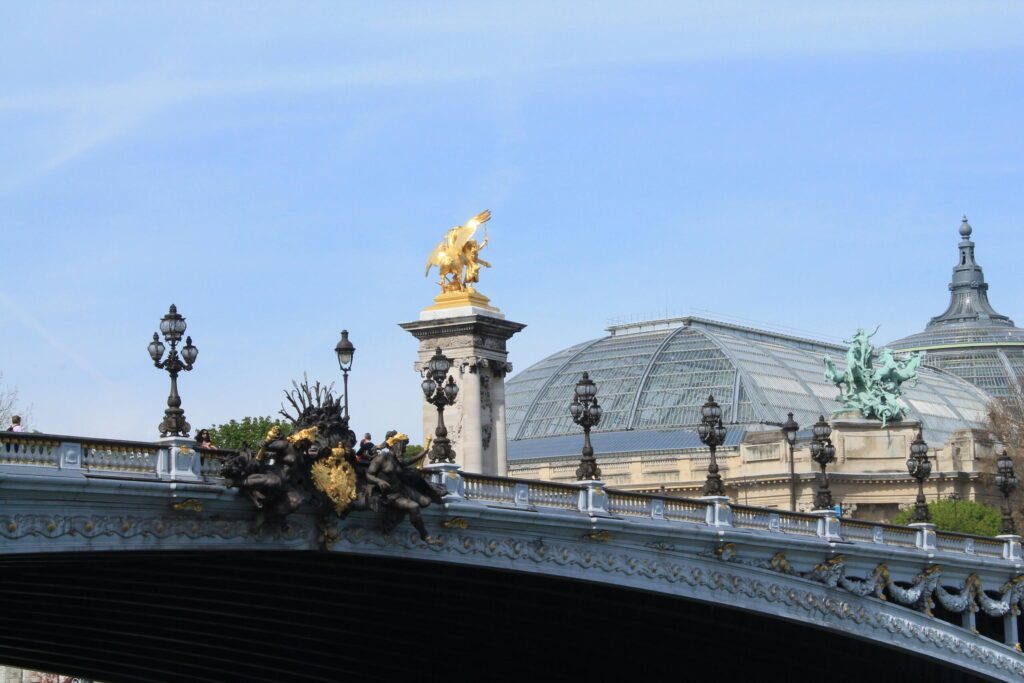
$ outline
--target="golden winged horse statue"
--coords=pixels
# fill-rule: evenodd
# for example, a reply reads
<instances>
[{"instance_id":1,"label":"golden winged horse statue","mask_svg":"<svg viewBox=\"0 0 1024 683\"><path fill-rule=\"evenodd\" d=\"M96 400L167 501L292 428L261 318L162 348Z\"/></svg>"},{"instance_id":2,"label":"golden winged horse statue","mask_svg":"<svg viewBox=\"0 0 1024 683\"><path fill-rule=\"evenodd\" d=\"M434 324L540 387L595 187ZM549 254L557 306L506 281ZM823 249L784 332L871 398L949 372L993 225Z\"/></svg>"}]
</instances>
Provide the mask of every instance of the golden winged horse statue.
<instances>
[{"instance_id":1,"label":"golden winged horse statue","mask_svg":"<svg viewBox=\"0 0 1024 683\"><path fill-rule=\"evenodd\" d=\"M479 244L474 238L478 228L489 220L491 215L488 209L469 219L465 224L450 228L443 239L432 251L427 262L425 275L429 275L431 268L437 266L440 273L440 284L443 292L466 291L474 291L473 284L479 281L480 266L491 267L491 264L479 257L480 251L487 245L488 237L485 227L484 238Z\"/></svg>"}]
</instances>

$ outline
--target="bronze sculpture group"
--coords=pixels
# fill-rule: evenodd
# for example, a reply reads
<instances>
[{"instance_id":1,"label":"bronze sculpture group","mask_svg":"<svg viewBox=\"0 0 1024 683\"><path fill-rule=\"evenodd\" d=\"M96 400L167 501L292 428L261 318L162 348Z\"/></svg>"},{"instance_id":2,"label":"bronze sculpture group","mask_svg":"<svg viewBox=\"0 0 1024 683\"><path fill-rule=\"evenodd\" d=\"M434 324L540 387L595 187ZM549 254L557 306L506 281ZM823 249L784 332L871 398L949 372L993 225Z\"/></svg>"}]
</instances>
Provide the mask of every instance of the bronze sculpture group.
<instances>
[{"instance_id":1,"label":"bronze sculpture group","mask_svg":"<svg viewBox=\"0 0 1024 683\"><path fill-rule=\"evenodd\" d=\"M441 503L445 489L426 480L418 467L425 453L412 458L404 457L409 438L398 432L389 432L385 441L375 448L368 462L357 458L355 452L356 437L343 413L341 403L329 388L304 382L285 394L295 413L282 409L281 414L293 424L293 431L285 437L276 425L268 433L254 454L248 444L223 464L222 475L251 499L257 510L256 527L273 520L285 523L288 515L306 505L324 515L335 514L343 518L352 510L369 510L382 514L385 533L389 532L407 515L423 541L430 539L419 511L431 503Z\"/></svg>"},{"instance_id":2,"label":"bronze sculpture group","mask_svg":"<svg viewBox=\"0 0 1024 683\"><path fill-rule=\"evenodd\" d=\"M846 355L846 368L840 372L829 356L824 356L825 378L837 386L841 393L838 400L847 408L859 410L864 418L881 420L883 428L890 421L902 420L907 408L901 398L902 393L901 384L917 379L917 370L922 360L920 353L910 354L906 359L897 360L891 349L886 348L876 355L875 349L870 340L878 330L870 334L859 328L853 338L846 341L849 345Z\"/></svg>"}]
</instances>

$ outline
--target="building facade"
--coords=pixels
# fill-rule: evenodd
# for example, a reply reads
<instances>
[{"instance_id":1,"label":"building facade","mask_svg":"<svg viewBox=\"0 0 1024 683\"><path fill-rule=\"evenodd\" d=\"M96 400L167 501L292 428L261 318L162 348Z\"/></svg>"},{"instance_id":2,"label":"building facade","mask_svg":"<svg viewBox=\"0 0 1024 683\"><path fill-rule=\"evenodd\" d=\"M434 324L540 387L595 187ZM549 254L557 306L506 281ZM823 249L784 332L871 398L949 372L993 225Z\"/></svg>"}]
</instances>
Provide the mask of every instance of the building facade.
<instances>
[{"instance_id":1,"label":"building facade","mask_svg":"<svg viewBox=\"0 0 1024 683\"><path fill-rule=\"evenodd\" d=\"M973 230L965 217L959 228L958 260L952 271L949 306L920 332L887 345L897 352L920 352L925 356L917 381L904 385L905 421L886 426L843 413L836 387L824 378L824 357L844 366L844 346L692 316L609 327L607 336L582 342L552 355L511 378L506 386L510 475L566 482L574 480L582 439L567 410L575 384L585 370L596 383L604 415L592 438L604 482L624 488L700 496L710 456L696 433L701 407L711 394L721 406L728 434L717 455L730 497L739 503L802 510L811 509L819 468L810 458L810 428L820 415L830 419L838 457L828 470L834 498L859 517L885 521L916 497L916 483L907 472L909 445L921 428L934 468L924 490L929 499L976 500L996 505L1001 499L990 478L1001 445L994 442L987 423L991 400L1020 396L1019 380L1024 373L1024 331L993 308L972 237ZM801 427L792 452L779 427L791 412Z\"/></svg>"},{"instance_id":2,"label":"building facade","mask_svg":"<svg viewBox=\"0 0 1024 683\"><path fill-rule=\"evenodd\" d=\"M581 447L580 433L567 412L574 385L585 370L597 384L604 415L592 438L605 482L618 487L699 496L710 456L695 432L701 406L712 394L722 407L728 435L717 453L730 497L737 502L769 507L811 509L818 467L809 457L810 427L820 417L842 412L836 387L824 378L823 359L826 355L841 365L845 348L838 345L693 316L610 327L608 336L575 345L532 366L510 380L507 389L509 428L509 472L514 476L572 482ZM905 468L910 444L920 426L936 465L928 484L928 496L995 501L984 473L991 468L995 446L985 429L988 394L964 380L945 371L922 367L916 384L905 386L904 397L908 410L905 420L881 430L880 423L847 416L832 419L838 459L829 472L835 499L865 519L888 519L916 494L916 484ZM779 426L790 411L801 426L792 456Z\"/></svg>"}]
</instances>

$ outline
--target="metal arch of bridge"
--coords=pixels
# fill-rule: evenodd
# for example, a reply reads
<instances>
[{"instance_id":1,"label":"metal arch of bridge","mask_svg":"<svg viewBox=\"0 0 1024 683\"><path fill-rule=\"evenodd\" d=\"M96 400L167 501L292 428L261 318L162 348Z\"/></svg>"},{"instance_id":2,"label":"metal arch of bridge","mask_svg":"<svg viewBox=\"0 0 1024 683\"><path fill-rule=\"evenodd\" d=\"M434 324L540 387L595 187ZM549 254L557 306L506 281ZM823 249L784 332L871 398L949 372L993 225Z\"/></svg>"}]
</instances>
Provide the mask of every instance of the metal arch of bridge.
<instances>
[{"instance_id":1,"label":"metal arch of bridge","mask_svg":"<svg viewBox=\"0 0 1024 683\"><path fill-rule=\"evenodd\" d=\"M1012 680L1024 675L1024 657L1017 651L1016 610L1024 594L1019 538L995 540L725 504L713 501L666 498L581 486L463 474L449 466L438 466L433 474L453 491L443 508L429 507L425 516L436 540L426 545L408 528L383 536L376 516L359 513L321 526L311 515L293 514L287 529L251 530L251 508L216 476L218 454L195 452L177 440L161 445L57 437L0 434L0 572L47 555L55 564L106 551L130 565L138 555L122 551L163 552L169 560L182 553L215 557L230 553L286 551L298 557L320 549L373 563L430 562L444 572L520 572L520 580L501 584L510 590L531 577L665 596L742 611L753 618L795 622L999 680ZM974 608L1001 620L1007 645L975 632ZM963 625L954 625L926 613L933 602L963 614ZM89 573L76 573L75 591L89 588ZM266 591L289 591L268 575ZM205 580L200 567L194 567L197 586ZM9 626L0 643L16 637ZM599 628L588 618L580 617L589 629ZM50 643L51 649L71 644Z\"/></svg>"},{"instance_id":2,"label":"metal arch of bridge","mask_svg":"<svg viewBox=\"0 0 1024 683\"><path fill-rule=\"evenodd\" d=\"M248 681L252 682L381 680L396 681L610 679L613 672L653 680L678 678L682 663L707 663L721 676L739 680L764 679L764 672L785 670L793 679L816 680L827 672L829 681L888 680L897 672L909 680L966 681L974 678L910 654L793 622L781 622L757 614L605 584L581 585L535 572L517 575L478 567L343 553L259 551L194 552L157 551L151 552L24 556L0 561L0 661L45 670L70 671L104 681ZM272 577L296 577L292 582L269 581Z\"/></svg>"}]
</instances>

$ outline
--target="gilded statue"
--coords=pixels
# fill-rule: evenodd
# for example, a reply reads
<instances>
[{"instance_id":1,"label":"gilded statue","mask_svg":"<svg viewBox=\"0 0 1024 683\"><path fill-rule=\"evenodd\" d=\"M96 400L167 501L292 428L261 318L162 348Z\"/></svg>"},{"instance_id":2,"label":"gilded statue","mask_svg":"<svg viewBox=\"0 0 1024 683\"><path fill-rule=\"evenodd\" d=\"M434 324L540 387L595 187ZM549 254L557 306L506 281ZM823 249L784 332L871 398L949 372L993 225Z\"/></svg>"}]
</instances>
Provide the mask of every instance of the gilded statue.
<instances>
[{"instance_id":1,"label":"gilded statue","mask_svg":"<svg viewBox=\"0 0 1024 683\"><path fill-rule=\"evenodd\" d=\"M491 267L490 263L480 258L480 251L486 247L489 238L485 226L483 241L477 242L474 238L479 227L489 221L491 214L488 209L468 220L465 224L450 228L443 239L432 251L427 262L425 275L428 275L434 266L439 267L441 292L475 291L474 284L479 282L480 267Z\"/></svg>"},{"instance_id":2,"label":"gilded statue","mask_svg":"<svg viewBox=\"0 0 1024 683\"><path fill-rule=\"evenodd\" d=\"M868 334L860 328L851 340L845 340L849 345L846 355L846 366L843 371L838 370L830 357L825 357L825 378L841 389L839 399L845 407L859 410L864 417L880 419L884 428L889 421L902 419L906 411L906 406L900 397L902 393L901 385L906 381L916 380L918 368L922 359L921 354L911 354L907 359L897 360L891 349L885 348L877 356L870 339L877 331L877 327L874 333ZM874 367L876 359L880 367Z\"/></svg>"}]
</instances>

